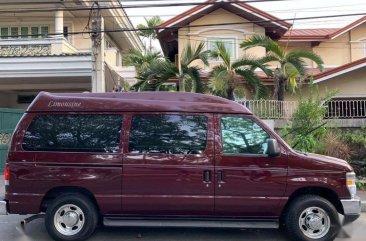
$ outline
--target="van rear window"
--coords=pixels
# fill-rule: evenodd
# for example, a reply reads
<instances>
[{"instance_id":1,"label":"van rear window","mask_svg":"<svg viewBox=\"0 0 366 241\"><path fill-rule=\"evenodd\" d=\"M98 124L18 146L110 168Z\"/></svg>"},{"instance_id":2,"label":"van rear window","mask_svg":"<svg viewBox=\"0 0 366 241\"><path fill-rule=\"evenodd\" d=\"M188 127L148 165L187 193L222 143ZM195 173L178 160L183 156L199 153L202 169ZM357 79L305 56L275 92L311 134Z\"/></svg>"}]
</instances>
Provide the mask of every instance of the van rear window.
<instances>
[{"instance_id":1,"label":"van rear window","mask_svg":"<svg viewBox=\"0 0 366 241\"><path fill-rule=\"evenodd\" d=\"M129 142L129 153L153 153L176 154L198 154L203 152L206 148L207 130L207 117L199 115L135 115L132 119L132 124Z\"/></svg>"},{"instance_id":2,"label":"van rear window","mask_svg":"<svg viewBox=\"0 0 366 241\"><path fill-rule=\"evenodd\" d=\"M24 150L33 151L49 151L72 152L105 152L109 153L117 152L119 149L122 121L122 115L92 115L88 114L84 115L63 115L55 114L53 115L40 115L34 118L26 132L22 145Z\"/></svg>"}]
</instances>

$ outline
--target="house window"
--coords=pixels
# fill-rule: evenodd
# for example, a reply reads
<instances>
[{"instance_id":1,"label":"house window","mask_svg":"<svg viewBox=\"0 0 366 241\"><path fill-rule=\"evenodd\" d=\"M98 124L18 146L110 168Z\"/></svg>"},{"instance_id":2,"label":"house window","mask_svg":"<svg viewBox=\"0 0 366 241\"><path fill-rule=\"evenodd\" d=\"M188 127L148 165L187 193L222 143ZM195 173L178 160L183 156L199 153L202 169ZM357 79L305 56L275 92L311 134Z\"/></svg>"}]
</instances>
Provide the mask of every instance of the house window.
<instances>
[{"instance_id":1,"label":"house window","mask_svg":"<svg viewBox=\"0 0 366 241\"><path fill-rule=\"evenodd\" d=\"M32 34L31 38L38 38L39 36L38 37L39 33L39 27L31 27L31 36Z\"/></svg>"},{"instance_id":2,"label":"house window","mask_svg":"<svg viewBox=\"0 0 366 241\"><path fill-rule=\"evenodd\" d=\"M2 27L1 30L1 39L7 39L9 35L9 29L6 27Z\"/></svg>"},{"instance_id":3,"label":"house window","mask_svg":"<svg viewBox=\"0 0 366 241\"><path fill-rule=\"evenodd\" d=\"M113 46L107 39L105 42L105 48L108 49L113 47Z\"/></svg>"},{"instance_id":4,"label":"house window","mask_svg":"<svg viewBox=\"0 0 366 241\"><path fill-rule=\"evenodd\" d=\"M29 33L29 28L27 27L21 27L21 38L28 38L29 36L28 37Z\"/></svg>"},{"instance_id":5,"label":"house window","mask_svg":"<svg viewBox=\"0 0 366 241\"><path fill-rule=\"evenodd\" d=\"M18 38L19 36L19 28L17 27L11 27L10 30L11 34L11 38Z\"/></svg>"},{"instance_id":6,"label":"house window","mask_svg":"<svg viewBox=\"0 0 366 241\"><path fill-rule=\"evenodd\" d=\"M48 26L42 26L41 29L41 34L42 38L47 38L48 36L49 30Z\"/></svg>"},{"instance_id":7,"label":"house window","mask_svg":"<svg viewBox=\"0 0 366 241\"><path fill-rule=\"evenodd\" d=\"M64 38L68 38L69 34L69 30L67 26L64 26L63 29L63 34Z\"/></svg>"},{"instance_id":8,"label":"house window","mask_svg":"<svg viewBox=\"0 0 366 241\"><path fill-rule=\"evenodd\" d=\"M232 59L236 59L237 57L237 42L235 38L217 38L209 37L211 38L207 38L207 46L208 50L212 50L216 49L216 43L219 42L223 42L227 51Z\"/></svg>"},{"instance_id":9,"label":"house window","mask_svg":"<svg viewBox=\"0 0 366 241\"><path fill-rule=\"evenodd\" d=\"M49 32L49 27L47 26L12 26L10 27L1 27L1 39L6 39L11 38L16 39L21 38L23 39L30 38L34 39L42 37L47 37Z\"/></svg>"}]
</instances>

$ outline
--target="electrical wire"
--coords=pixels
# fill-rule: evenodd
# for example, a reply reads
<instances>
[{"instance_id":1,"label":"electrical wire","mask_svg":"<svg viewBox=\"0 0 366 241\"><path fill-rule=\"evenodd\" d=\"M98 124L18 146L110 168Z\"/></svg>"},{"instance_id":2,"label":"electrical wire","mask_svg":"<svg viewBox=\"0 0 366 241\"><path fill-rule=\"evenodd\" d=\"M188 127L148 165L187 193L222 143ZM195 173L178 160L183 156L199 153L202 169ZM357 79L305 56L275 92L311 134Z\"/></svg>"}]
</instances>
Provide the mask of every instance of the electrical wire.
<instances>
[{"instance_id":1,"label":"electrical wire","mask_svg":"<svg viewBox=\"0 0 366 241\"><path fill-rule=\"evenodd\" d=\"M168 3L158 4L147 4L129 5L109 6L100 6L100 10L123 9L147 8L158 8L167 7L190 6L205 6L217 4L217 2L193 2L189 3L172 3L166 4ZM0 13L18 13L41 12L50 12L63 10L74 11L86 11L90 10L90 7L64 7L58 6L60 7L55 7L39 8L41 7L33 8L28 8L18 9L20 8L0 10ZM222 2L223 4L242 3L265 2L277 2L292 1L296 0L256 0L258 1L252 0L242 1L234 0L230 2ZM55 4L55 2L51 2L49 3Z\"/></svg>"},{"instance_id":2,"label":"electrical wire","mask_svg":"<svg viewBox=\"0 0 366 241\"><path fill-rule=\"evenodd\" d=\"M337 18L343 17L356 16L365 16L366 12L362 13L345 14L333 15L327 15L308 17L302 17L290 18L274 20L264 20L239 22L221 23L207 24L203 24L189 25L190 28L197 27L212 27L217 26L240 25L250 24L271 23L276 23L280 21L296 21L316 19ZM106 29L97 32L111 33L116 32L127 32L134 31L132 32L143 30L168 30L166 29L178 30L176 29L187 27L187 25L177 25L179 26L166 27L144 28L139 29L133 28L110 29ZM84 31L74 31L76 32L71 32L68 34L73 34L92 33L96 31L91 32L89 31L82 32ZM28 37L37 37L42 35L38 34L36 35L25 35ZM47 35L51 36L55 35L59 35L59 33L50 33ZM12 37L10 36L4 36L7 37Z\"/></svg>"}]
</instances>

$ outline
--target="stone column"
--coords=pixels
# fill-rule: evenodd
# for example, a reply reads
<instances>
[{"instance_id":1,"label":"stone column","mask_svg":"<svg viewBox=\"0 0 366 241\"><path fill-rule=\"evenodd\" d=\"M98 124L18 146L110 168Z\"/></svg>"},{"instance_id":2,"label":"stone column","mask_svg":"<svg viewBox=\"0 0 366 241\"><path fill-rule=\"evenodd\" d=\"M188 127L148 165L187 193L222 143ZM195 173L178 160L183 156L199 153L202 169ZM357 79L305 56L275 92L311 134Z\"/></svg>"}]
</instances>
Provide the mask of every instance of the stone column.
<instances>
[{"instance_id":1,"label":"stone column","mask_svg":"<svg viewBox=\"0 0 366 241\"><path fill-rule=\"evenodd\" d=\"M64 15L63 10L57 10L55 13L55 33L58 34L54 37L58 38L62 38L63 36L64 21L63 16Z\"/></svg>"}]
</instances>

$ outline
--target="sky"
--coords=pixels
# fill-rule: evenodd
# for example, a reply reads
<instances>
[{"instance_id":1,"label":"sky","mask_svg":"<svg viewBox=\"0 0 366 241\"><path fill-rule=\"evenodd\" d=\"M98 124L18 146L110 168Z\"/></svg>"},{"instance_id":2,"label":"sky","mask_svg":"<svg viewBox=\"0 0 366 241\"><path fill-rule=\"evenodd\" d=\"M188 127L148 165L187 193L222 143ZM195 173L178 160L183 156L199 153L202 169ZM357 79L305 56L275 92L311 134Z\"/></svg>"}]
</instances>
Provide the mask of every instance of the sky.
<instances>
[{"instance_id":1,"label":"sky","mask_svg":"<svg viewBox=\"0 0 366 241\"><path fill-rule=\"evenodd\" d=\"M343 14L364 13L366 16L366 0L286 0L288 1L252 3L249 4L261 10L262 10L282 19L289 19L307 17L335 15ZM144 16L149 17L157 15L161 17L163 20L167 20L193 7L193 6L178 7L165 7L145 8L125 9L135 27L138 23L144 23ZM289 21L296 28L333 28L342 27L363 16L354 16L352 17L329 18L323 19L301 20ZM141 1L121 0L122 4L128 6L127 5L169 3L181 3L204 2L206 0L187 0Z\"/></svg>"}]
</instances>

